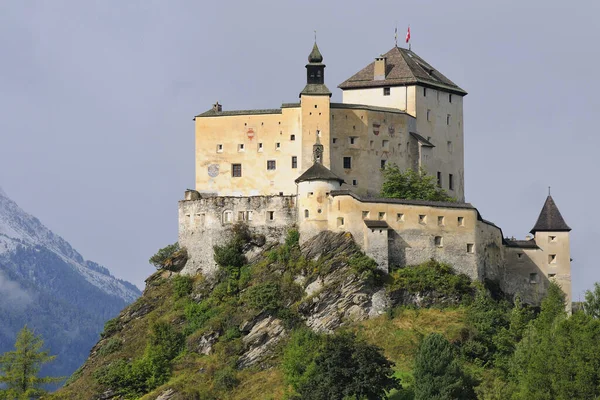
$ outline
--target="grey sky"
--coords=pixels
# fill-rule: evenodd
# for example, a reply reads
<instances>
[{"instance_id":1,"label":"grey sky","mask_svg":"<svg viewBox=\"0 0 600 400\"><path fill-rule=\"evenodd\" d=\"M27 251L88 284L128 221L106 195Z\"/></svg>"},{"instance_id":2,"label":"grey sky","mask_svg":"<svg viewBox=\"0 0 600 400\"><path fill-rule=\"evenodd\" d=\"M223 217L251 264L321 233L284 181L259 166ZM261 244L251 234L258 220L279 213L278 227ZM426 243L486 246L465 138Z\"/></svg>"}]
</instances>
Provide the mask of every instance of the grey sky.
<instances>
[{"instance_id":1,"label":"grey sky","mask_svg":"<svg viewBox=\"0 0 600 400\"><path fill-rule=\"evenodd\" d=\"M1 1L0 9L0 186L22 207L66 239L87 258L105 265L117 276L140 285L153 270L146 260L160 247L177 240L177 203L186 188L194 186L193 116L208 109L216 99L227 109L277 107L283 102L296 101L304 85L304 68L316 28L326 68L326 83L334 92L333 101L342 101L337 85L393 46L396 22L402 44L407 25L411 25L412 49L465 90L466 197L485 217L501 226L505 235L523 237L533 226L551 184L553 196L572 231L571 240L574 301L600 277L597 261L599 218L596 207L600 141L597 112L600 108L600 81L597 75L600 1L526 1L322 1L51 1Z\"/></svg>"}]
</instances>

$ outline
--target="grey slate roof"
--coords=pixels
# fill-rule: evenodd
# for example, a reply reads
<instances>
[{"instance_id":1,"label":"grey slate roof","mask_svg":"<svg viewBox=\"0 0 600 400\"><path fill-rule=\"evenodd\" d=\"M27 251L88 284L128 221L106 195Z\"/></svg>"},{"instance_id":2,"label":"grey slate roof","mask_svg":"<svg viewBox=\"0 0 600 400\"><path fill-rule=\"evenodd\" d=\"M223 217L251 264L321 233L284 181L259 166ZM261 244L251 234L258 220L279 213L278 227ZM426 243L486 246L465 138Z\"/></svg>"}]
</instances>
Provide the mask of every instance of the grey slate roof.
<instances>
[{"instance_id":1,"label":"grey slate roof","mask_svg":"<svg viewBox=\"0 0 600 400\"><path fill-rule=\"evenodd\" d=\"M504 241L507 247L524 248L538 249L539 248L536 243L534 239L526 240L513 240L506 238L505 237Z\"/></svg>"},{"instance_id":2,"label":"grey slate roof","mask_svg":"<svg viewBox=\"0 0 600 400\"><path fill-rule=\"evenodd\" d=\"M419 205L425 206L440 207L478 210L474 206L469 203L447 202L437 201L415 200L388 198L363 198L349 190L335 190L330 193L331 196L336 196L349 195L357 200L361 202L392 204ZM490 223L485 221L483 222Z\"/></svg>"},{"instance_id":3,"label":"grey slate roof","mask_svg":"<svg viewBox=\"0 0 600 400\"><path fill-rule=\"evenodd\" d=\"M213 108L209 110L194 117L196 118L201 117L215 117L224 116L247 115L270 114L281 114L283 110L279 109L266 109L244 110L218 111L215 111Z\"/></svg>"},{"instance_id":4,"label":"grey slate roof","mask_svg":"<svg viewBox=\"0 0 600 400\"><path fill-rule=\"evenodd\" d=\"M330 108L345 109L356 109L372 111L377 111L391 113L403 114L407 114L406 111L395 108L387 107L383 107L368 105L359 104L343 103L330 103Z\"/></svg>"},{"instance_id":5,"label":"grey slate roof","mask_svg":"<svg viewBox=\"0 0 600 400\"><path fill-rule=\"evenodd\" d=\"M375 62L373 62L348 79L338 86L341 90L360 88L413 85L415 84L438 88L461 95L465 95L468 93L457 85L434 68L428 63L410 50L397 47L395 47L382 56L386 58L386 75L384 80L374 80L374 68Z\"/></svg>"},{"instance_id":6,"label":"grey slate roof","mask_svg":"<svg viewBox=\"0 0 600 400\"><path fill-rule=\"evenodd\" d=\"M326 167L320 163L315 162L312 166L305 171L302 175L295 180L296 184L297 183L305 181L322 180L330 180L337 181L344 184L344 180L336 175Z\"/></svg>"},{"instance_id":7,"label":"grey slate roof","mask_svg":"<svg viewBox=\"0 0 600 400\"><path fill-rule=\"evenodd\" d=\"M565 222L552 197L549 195L546 200L536 223L530 232L533 234L538 231L570 231L571 229Z\"/></svg>"},{"instance_id":8,"label":"grey slate roof","mask_svg":"<svg viewBox=\"0 0 600 400\"><path fill-rule=\"evenodd\" d=\"M331 96L332 94L331 93L325 84L307 84L300 94L301 95L326 95Z\"/></svg>"},{"instance_id":9,"label":"grey slate roof","mask_svg":"<svg viewBox=\"0 0 600 400\"><path fill-rule=\"evenodd\" d=\"M413 132L410 132L410 135L416 139L417 141L421 142L423 146L430 147L436 147L430 141L426 139L422 136L417 133Z\"/></svg>"},{"instance_id":10,"label":"grey slate roof","mask_svg":"<svg viewBox=\"0 0 600 400\"><path fill-rule=\"evenodd\" d=\"M364 220L365 225L369 228L379 228L387 229L390 227L389 226L386 221L378 220Z\"/></svg>"}]
</instances>

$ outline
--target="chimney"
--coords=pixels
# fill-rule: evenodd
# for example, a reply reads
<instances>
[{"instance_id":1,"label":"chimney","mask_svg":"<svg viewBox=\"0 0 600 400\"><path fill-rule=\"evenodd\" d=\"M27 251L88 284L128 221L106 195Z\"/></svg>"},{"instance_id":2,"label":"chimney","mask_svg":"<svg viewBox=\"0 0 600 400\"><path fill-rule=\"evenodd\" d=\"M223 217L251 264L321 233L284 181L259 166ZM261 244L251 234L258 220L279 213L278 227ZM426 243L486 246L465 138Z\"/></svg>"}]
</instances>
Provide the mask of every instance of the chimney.
<instances>
[{"instance_id":1,"label":"chimney","mask_svg":"<svg viewBox=\"0 0 600 400\"><path fill-rule=\"evenodd\" d=\"M218 101L214 104L213 105L212 110L216 112L221 112L222 110L222 106Z\"/></svg>"},{"instance_id":2,"label":"chimney","mask_svg":"<svg viewBox=\"0 0 600 400\"><path fill-rule=\"evenodd\" d=\"M380 56L375 59L374 74L374 80L385 80L386 74L386 59L384 56Z\"/></svg>"}]
</instances>

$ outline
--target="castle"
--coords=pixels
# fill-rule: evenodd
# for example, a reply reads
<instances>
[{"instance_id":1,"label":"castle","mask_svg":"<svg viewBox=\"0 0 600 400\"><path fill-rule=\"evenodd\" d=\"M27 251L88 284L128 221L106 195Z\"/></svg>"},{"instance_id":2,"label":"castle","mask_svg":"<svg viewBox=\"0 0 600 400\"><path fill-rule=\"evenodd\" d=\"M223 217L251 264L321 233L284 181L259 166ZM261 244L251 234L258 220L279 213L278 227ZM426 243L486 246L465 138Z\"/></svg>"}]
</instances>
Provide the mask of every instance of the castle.
<instances>
[{"instance_id":1,"label":"castle","mask_svg":"<svg viewBox=\"0 0 600 400\"><path fill-rule=\"evenodd\" d=\"M412 51L396 46L341 84L343 103L331 103L331 93L325 83L323 58L315 42L306 66L307 82L297 103L285 103L276 109L225 111L218 102L209 110L195 117L196 153L196 190L188 190L179 205L179 243L188 249L189 259L184 272L214 274L213 246L228 239L230 225L241 220L270 241L281 242L290 226L297 225L301 242L322 231L349 232L357 243L383 270L421 263L432 258L450 264L475 280L495 280L506 293L520 296L525 303L538 305L552 279L566 292L569 311L571 302L569 229L550 194L531 232L533 236L523 240L506 239L500 228L487 220L464 197L464 157L463 98L467 93ZM381 171L389 162L403 169L423 169L438 179L436 183L458 202L440 202L378 198L383 180Z\"/></svg>"}]
</instances>

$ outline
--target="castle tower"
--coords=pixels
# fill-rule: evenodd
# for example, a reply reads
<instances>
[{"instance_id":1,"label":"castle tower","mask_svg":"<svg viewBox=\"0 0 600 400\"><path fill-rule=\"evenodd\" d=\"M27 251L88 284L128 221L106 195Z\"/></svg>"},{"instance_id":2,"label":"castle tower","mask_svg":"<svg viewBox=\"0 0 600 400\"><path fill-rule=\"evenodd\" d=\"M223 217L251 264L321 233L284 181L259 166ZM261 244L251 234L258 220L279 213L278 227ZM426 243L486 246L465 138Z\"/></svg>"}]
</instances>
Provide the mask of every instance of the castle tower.
<instances>
[{"instance_id":1,"label":"castle tower","mask_svg":"<svg viewBox=\"0 0 600 400\"><path fill-rule=\"evenodd\" d=\"M548 280L556 282L566 294L567 308L567 312L571 312L572 295L571 288L571 264L569 234L571 229L565 222L552 197L548 195L537 221L531 231L534 236L536 245L542 250L541 255L541 259L537 260L538 267L545 273Z\"/></svg>"},{"instance_id":2,"label":"castle tower","mask_svg":"<svg viewBox=\"0 0 600 400\"><path fill-rule=\"evenodd\" d=\"M298 196L297 200L298 208L298 222L301 242L319 233L328 229L328 213L331 191L339 190L344 181L322 164L324 147L320 142L319 134L317 131L316 142L313 146L313 165L308 169L299 177L294 181L298 186Z\"/></svg>"},{"instance_id":3,"label":"castle tower","mask_svg":"<svg viewBox=\"0 0 600 400\"><path fill-rule=\"evenodd\" d=\"M330 101L331 93L324 82L324 74L325 64L322 63L323 59L315 40L313 48L308 57L308 64L306 65L307 75L307 83L300 95L302 127L302 169L311 164L311 148L316 140L317 131L320 131L320 139L324 146L323 157L321 162L326 168L331 168L330 149Z\"/></svg>"}]
</instances>

